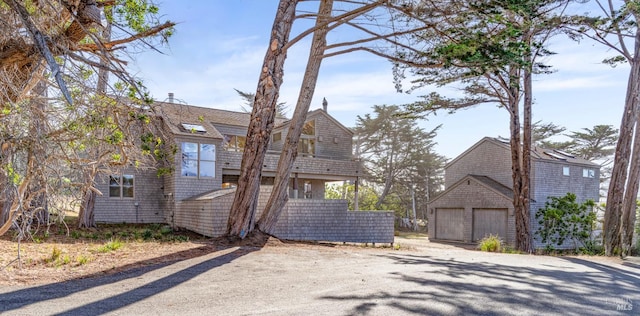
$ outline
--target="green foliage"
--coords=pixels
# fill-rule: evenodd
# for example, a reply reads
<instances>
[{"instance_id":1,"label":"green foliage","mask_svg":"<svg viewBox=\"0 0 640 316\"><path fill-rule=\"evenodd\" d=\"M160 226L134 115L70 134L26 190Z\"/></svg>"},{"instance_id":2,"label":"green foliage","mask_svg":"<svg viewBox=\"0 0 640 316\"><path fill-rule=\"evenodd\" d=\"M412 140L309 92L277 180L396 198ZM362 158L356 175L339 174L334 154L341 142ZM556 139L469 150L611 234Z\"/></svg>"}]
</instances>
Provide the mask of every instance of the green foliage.
<instances>
[{"instance_id":1,"label":"green foliage","mask_svg":"<svg viewBox=\"0 0 640 316\"><path fill-rule=\"evenodd\" d=\"M536 233L542 242L546 243L546 247L554 247L564 245L566 241L572 241L575 250L578 251L582 248L584 251L591 252L595 251L596 244L592 239L592 233L595 226L596 219L596 215L593 209L595 203L591 200L581 203L576 203L576 195L572 193L568 193L562 197L549 197L549 201L545 202L545 207L540 209L536 213L536 218L540 226Z\"/></svg>"},{"instance_id":2,"label":"green foliage","mask_svg":"<svg viewBox=\"0 0 640 316\"><path fill-rule=\"evenodd\" d=\"M62 250L56 246L55 245L52 249L52 251L51 255L47 258L46 257L45 262L49 263L57 261L60 257L62 253Z\"/></svg>"},{"instance_id":3,"label":"green foliage","mask_svg":"<svg viewBox=\"0 0 640 316\"><path fill-rule=\"evenodd\" d=\"M77 265L82 265L86 264L90 261L90 257L83 255L81 255L76 258Z\"/></svg>"},{"instance_id":4,"label":"green foliage","mask_svg":"<svg viewBox=\"0 0 640 316\"><path fill-rule=\"evenodd\" d=\"M501 252L502 250L502 240L496 235L491 235L493 234L490 235L485 237L479 241L478 247L481 251L490 252Z\"/></svg>"},{"instance_id":5,"label":"green foliage","mask_svg":"<svg viewBox=\"0 0 640 316\"><path fill-rule=\"evenodd\" d=\"M440 127L437 126L431 130L425 130L419 127L416 118L404 116L398 105L374 105L372 114L358 116L355 129L356 137L356 150L365 168L364 180L377 190L378 199L373 209L382 209L384 204L389 205L383 209L395 209L402 217L407 210L412 209L412 192L415 192L417 210L425 209L427 196L433 196L441 189L443 181L443 168L447 158L436 153L434 148L436 144L434 140Z\"/></svg>"},{"instance_id":6,"label":"green foliage","mask_svg":"<svg viewBox=\"0 0 640 316\"><path fill-rule=\"evenodd\" d=\"M111 240L102 246L97 249L98 252L105 253L118 250L120 248L123 246L123 243L117 239L113 240Z\"/></svg>"}]
</instances>

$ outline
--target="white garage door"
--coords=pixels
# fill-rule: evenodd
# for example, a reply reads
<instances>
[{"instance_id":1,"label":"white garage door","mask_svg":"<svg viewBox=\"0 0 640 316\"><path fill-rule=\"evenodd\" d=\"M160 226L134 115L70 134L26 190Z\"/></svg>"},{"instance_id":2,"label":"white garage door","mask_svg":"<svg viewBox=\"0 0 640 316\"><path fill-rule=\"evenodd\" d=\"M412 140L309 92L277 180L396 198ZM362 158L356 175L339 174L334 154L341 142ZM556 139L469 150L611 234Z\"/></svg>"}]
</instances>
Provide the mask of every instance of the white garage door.
<instances>
[{"instance_id":1,"label":"white garage door","mask_svg":"<svg viewBox=\"0 0 640 316\"><path fill-rule=\"evenodd\" d=\"M464 209L436 209L435 228L435 235L436 239L449 240L455 240L462 241L464 238Z\"/></svg>"},{"instance_id":2,"label":"white garage door","mask_svg":"<svg viewBox=\"0 0 640 316\"><path fill-rule=\"evenodd\" d=\"M489 235L497 235L504 241L506 241L507 223L507 209L473 209L473 241L479 240Z\"/></svg>"}]
</instances>

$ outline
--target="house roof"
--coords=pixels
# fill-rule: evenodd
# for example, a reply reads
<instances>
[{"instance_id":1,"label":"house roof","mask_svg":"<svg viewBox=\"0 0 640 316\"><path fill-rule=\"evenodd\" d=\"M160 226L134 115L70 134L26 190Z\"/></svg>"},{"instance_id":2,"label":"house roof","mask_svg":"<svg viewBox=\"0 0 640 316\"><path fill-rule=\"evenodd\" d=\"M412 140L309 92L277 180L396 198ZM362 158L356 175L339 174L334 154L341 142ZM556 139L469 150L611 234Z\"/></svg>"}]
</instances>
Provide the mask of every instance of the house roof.
<instances>
[{"instance_id":1,"label":"house roof","mask_svg":"<svg viewBox=\"0 0 640 316\"><path fill-rule=\"evenodd\" d=\"M476 181L484 187L497 193L501 195L505 198L509 200L513 200L514 193L512 189L502 184L487 176L475 175L470 174L464 177L460 180L452 185L440 194L428 202L430 203L434 202L440 198L447 195L450 192L465 182L472 179Z\"/></svg>"},{"instance_id":2,"label":"house roof","mask_svg":"<svg viewBox=\"0 0 640 316\"><path fill-rule=\"evenodd\" d=\"M510 188L502 184L487 176L477 175L469 175L467 176L476 180L484 185L488 187L509 198L513 198L513 190Z\"/></svg>"},{"instance_id":3,"label":"house roof","mask_svg":"<svg viewBox=\"0 0 640 316\"><path fill-rule=\"evenodd\" d=\"M157 111L162 114L163 118L166 120L171 132L177 135L187 135L192 136L194 135L211 138L223 138L223 136L214 126L214 124L222 124L235 126L248 127L250 122L251 117L250 113L231 111L190 105L164 102L156 102ZM203 127L205 131L203 133L185 129L181 124L188 124L199 125ZM280 124L286 120L275 118L275 125Z\"/></svg>"},{"instance_id":4,"label":"house roof","mask_svg":"<svg viewBox=\"0 0 640 316\"><path fill-rule=\"evenodd\" d=\"M322 109L315 109L317 110L309 111L307 114L307 121L308 121L318 116L324 116L334 123L337 126L347 132L353 135L353 130L350 130L352 129L346 127ZM288 119L283 121L278 124L276 124L275 129L282 129L289 125L291 121L291 120Z\"/></svg>"},{"instance_id":5,"label":"house roof","mask_svg":"<svg viewBox=\"0 0 640 316\"><path fill-rule=\"evenodd\" d=\"M533 146L531 150L531 156L532 160L548 161L553 162L564 162L574 164L586 165L598 168L600 167L599 165L590 161L574 155L561 151ZM510 149L510 144L508 139L487 137L484 137L459 155L446 164L445 168L451 165L482 144L486 142L490 142L509 151Z\"/></svg>"}]
</instances>

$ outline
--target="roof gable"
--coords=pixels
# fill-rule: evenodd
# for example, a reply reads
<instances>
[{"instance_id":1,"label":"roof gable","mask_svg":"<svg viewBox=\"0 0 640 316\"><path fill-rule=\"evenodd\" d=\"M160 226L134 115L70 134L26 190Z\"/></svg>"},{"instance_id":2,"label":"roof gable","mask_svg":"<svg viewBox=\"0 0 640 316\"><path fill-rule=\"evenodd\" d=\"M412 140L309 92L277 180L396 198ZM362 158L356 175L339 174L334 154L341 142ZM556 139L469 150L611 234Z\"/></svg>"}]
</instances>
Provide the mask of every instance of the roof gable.
<instances>
[{"instance_id":1,"label":"roof gable","mask_svg":"<svg viewBox=\"0 0 640 316\"><path fill-rule=\"evenodd\" d=\"M487 176L475 175L470 174L462 178L462 179L455 183L433 199L428 202L429 203L435 202L440 198L446 195L467 181L473 180L478 183L485 188L494 192L502 196L509 201L513 200L513 191L511 188L507 187L491 178Z\"/></svg>"},{"instance_id":2,"label":"roof gable","mask_svg":"<svg viewBox=\"0 0 640 316\"><path fill-rule=\"evenodd\" d=\"M321 109L316 109L307 113L306 121L312 120L320 116L326 117L330 121L339 128L352 135L354 134L353 130L346 127L325 111ZM281 130L285 128L290 125L291 120L286 120L276 125L275 129Z\"/></svg>"}]
</instances>

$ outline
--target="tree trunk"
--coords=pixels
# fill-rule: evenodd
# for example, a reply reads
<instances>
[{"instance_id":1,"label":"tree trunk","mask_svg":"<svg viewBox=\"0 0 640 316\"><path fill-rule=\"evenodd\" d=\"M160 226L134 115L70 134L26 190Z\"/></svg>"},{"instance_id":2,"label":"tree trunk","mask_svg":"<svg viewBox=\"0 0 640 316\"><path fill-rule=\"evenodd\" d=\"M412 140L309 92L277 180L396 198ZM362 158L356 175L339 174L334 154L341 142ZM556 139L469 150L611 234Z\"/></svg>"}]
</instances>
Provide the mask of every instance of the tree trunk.
<instances>
[{"instance_id":1,"label":"tree trunk","mask_svg":"<svg viewBox=\"0 0 640 316\"><path fill-rule=\"evenodd\" d=\"M532 143L532 104L533 100L532 93L532 73L528 70L524 70L524 76L523 80L524 90L523 115L523 132L522 155L522 189L520 193L521 199L521 205L523 209L522 215L527 215L520 218L521 223L519 225L523 231L518 234L521 239L518 243L518 248L520 251L532 253L532 244L530 220L531 219L530 202L531 147ZM531 56L527 56L529 64L532 64Z\"/></svg>"},{"instance_id":2,"label":"tree trunk","mask_svg":"<svg viewBox=\"0 0 640 316\"><path fill-rule=\"evenodd\" d=\"M394 157L394 153L393 149L391 153L389 159L390 159L388 167L388 174L385 180L385 184L382 192L377 201L375 205L375 209L379 209L381 205L390 191L392 184L393 177L392 176L394 171L393 169Z\"/></svg>"},{"instance_id":3,"label":"tree trunk","mask_svg":"<svg viewBox=\"0 0 640 316\"><path fill-rule=\"evenodd\" d=\"M621 254L623 257L629 255L632 248L634 230L634 226L636 218L637 199L639 186L640 168L640 130L638 121L640 121L640 116L636 123L632 155L630 161L629 179L628 179L621 212L620 233Z\"/></svg>"},{"instance_id":4,"label":"tree trunk","mask_svg":"<svg viewBox=\"0 0 640 316\"><path fill-rule=\"evenodd\" d=\"M272 29L270 44L265 57L257 88L243 156L241 164L241 173L239 178L234 201L230 211L227 230L227 235L243 238L255 228L255 213L258 199L263 162L268 148L269 138L272 132L279 92L283 79L283 68L286 57L286 50L283 49L287 43L295 16L297 0L280 0Z\"/></svg>"},{"instance_id":5,"label":"tree trunk","mask_svg":"<svg viewBox=\"0 0 640 316\"><path fill-rule=\"evenodd\" d=\"M631 143L633 136L635 124L637 120L640 88L640 63L637 58L640 58L640 28L635 33L635 44L633 57L630 61L631 67L629 76L624 110L622 118L619 137L615 152L614 161L608 193L603 226L605 255L610 256L614 255L621 250L621 244L620 235L621 227L620 223L621 219L627 176L627 172L631 155Z\"/></svg>"},{"instance_id":6,"label":"tree trunk","mask_svg":"<svg viewBox=\"0 0 640 316\"><path fill-rule=\"evenodd\" d=\"M96 192L89 188L84 191L83 198L78 217L78 228L91 228L96 226L94 215L94 209L96 196Z\"/></svg>"},{"instance_id":7,"label":"tree trunk","mask_svg":"<svg viewBox=\"0 0 640 316\"><path fill-rule=\"evenodd\" d=\"M318 16L316 20L316 29L313 36L312 43L306 69L294 114L291 121L282 152L279 159L277 172L273 189L264 211L257 224L259 229L263 232L268 234L272 234L284 206L288 200L288 187L291 170L298 152L298 143L314 93L318 76L326 45L326 35L328 31L328 23L333 7L333 0L322 0L319 7Z\"/></svg>"},{"instance_id":8,"label":"tree trunk","mask_svg":"<svg viewBox=\"0 0 640 316\"><path fill-rule=\"evenodd\" d=\"M513 202L515 215L516 243L516 248L521 251L530 252L529 216L529 210L527 207L527 203L524 190L523 168L522 164L523 160L523 154L522 145L520 139L520 109L519 105L520 95L520 90L517 82L515 87L512 83L508 90L508 109L510 113L510 140L512 167L513 190L514 194ZM510 70L510 80L511 83L519 78L515 70Z\"/></svg>"}]
</instances>

